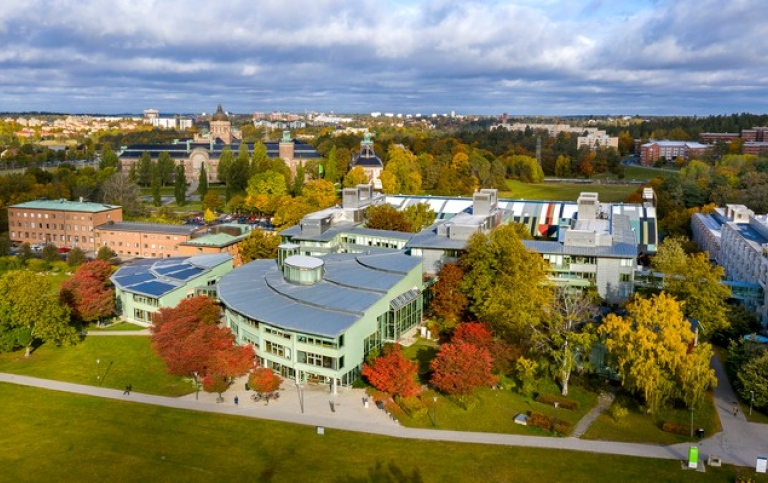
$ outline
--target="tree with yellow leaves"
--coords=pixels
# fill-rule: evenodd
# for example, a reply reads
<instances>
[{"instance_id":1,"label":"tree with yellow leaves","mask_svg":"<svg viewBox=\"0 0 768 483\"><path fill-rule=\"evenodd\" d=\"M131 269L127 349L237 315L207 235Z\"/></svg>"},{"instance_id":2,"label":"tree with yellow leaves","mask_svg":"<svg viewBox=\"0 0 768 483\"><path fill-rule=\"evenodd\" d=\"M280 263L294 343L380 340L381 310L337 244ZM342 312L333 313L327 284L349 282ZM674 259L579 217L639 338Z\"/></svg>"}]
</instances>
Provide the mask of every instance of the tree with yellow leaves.
<instances>
[{"instance_id":1,"label":"tree with yellow leaves","mask_svg":"<svg viewBox=\"0 0 768 483\"><path fill-rule=\"evenodd\" d=\"M628 305L626 316L608 315L597 333L605 337L605 344L608 352L616 362L624 387L643 396L649 412L656 413L668 400L679 399L693 407L699 403L706 389L717 382L714 372L708 365L713 351L708 343L701 343L694 347L694 334L684 317L680 304L672 296L662 293L651 298L638 297Z\"/></svg>"}]
</instances>

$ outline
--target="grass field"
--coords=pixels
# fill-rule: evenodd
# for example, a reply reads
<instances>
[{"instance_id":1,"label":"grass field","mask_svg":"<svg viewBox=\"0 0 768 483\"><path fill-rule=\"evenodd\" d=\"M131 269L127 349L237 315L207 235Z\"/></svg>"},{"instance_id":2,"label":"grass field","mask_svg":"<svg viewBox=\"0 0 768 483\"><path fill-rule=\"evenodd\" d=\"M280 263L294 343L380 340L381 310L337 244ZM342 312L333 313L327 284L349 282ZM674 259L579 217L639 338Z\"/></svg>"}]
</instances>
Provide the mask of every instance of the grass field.
<instances>
[{"instance_id":1,"label":"grass field","mask_svg":"<svg viewBox=\"0 0 768 483\"><path fill-rule=\"evenodd\" d=\"M679 409L664 408L658 415L646 415L635 401L620 395L613 404L619 403L629 410L628 415L619 422L615 421L608 412L601 414L583 437L588 439L643 443L674 444L693 440L689 435L685 436L662 431L661 426L664 421L669 421L678 423L689 429L691 422L691 412L685 408ZM697 408L693 415L693 429L703 428L706 437L720 431L721 427L710 392L703 407Z\"/></svg>"},{"instance_id":2,"label":"grass field","mask_svg":"<svg viewBox=\"0 0 768 483\"><path fill-rule=\"evenodd\" d=\"M7 437L0 439L0 465L4 481L48 481L55 477L56 481L234 481L287 482L302 481L333 482L546 482L562 480L567 475L568 482L716 482L733 481L736 474L754 476L754 470L730 467L708 468L706 473L682 471L680 461L601 455L569 451L406 440L366 434L328 430L321 436L316 434L315 428L268 421L171 409L4 384L0 384L0 405L4 408L0 421ZM768 480L762 475L753 481L760 483Z\"/></svg>"},{"instance_id":3,"label":"grass field","mask_svg":"<svg viewBox=\"0 0 768 483\"><path fill-rule=\"evenodd\" d=\"M507 180L508 191L500 191L499 198L512 199L576 201L581 192L598 192L600 202L621 202L626 200L627 196L640 187L636 185L590 184L576 184L554 183L528 184L513 180Z\"/></svg>"},{"instance_id":4,"label":"grass field","mask_svg":"<svg viewBox=\"0 0 768 483\"><path fill-rule=\"evenodd\" d=\"M179 396L193 392L193 385L181 378L167 374L163 362L155 355L150 346L150 338L146 336L100 337L87 337L83 342L73 347L57 347L46 344L35 350L29 358L23 357L23 351L8 353L0 353L0 372L4 372L95 386L100 384L105 387L121 389L131 383L135 391L167 396Z\"/></svg>"}]
</instances>

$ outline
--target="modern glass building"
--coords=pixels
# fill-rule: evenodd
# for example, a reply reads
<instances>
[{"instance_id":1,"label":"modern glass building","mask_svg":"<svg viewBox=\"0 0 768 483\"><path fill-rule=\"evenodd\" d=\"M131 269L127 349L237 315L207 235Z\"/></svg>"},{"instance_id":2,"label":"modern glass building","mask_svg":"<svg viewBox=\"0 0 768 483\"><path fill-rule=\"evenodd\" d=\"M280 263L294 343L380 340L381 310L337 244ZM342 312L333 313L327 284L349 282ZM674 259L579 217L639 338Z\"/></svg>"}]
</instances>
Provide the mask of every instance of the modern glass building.
<instances>
[{"instance_id":1,"label":"modern glass building","mask_svg":"<svg viewBox=\"0 0 768 483\"><path fill-rule=\"evenodd\" d=\"M220 280L218 287L218 296L225 309L226 324L231 328L238 342L253 344L260 362L286 378L303 381L350 385L359 377L365 357L386 342L395 342L417 326L422 316L421 276L422 272L421 259L399 252L330 254L320 258L298 254L299 245L283 244L277 260L256 260L235 269Z\"/></svg>"}]
</instances>

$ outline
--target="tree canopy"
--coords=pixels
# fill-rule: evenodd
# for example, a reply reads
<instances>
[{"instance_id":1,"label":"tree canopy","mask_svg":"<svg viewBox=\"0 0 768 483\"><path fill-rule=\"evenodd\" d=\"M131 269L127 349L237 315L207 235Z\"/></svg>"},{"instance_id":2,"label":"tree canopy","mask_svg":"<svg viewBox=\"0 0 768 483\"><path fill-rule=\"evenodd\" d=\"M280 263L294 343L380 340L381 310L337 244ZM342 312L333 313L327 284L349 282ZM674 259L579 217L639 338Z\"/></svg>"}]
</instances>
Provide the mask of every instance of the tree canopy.
<instances>
[{"instance_id":1,"label":"tree canopy","mask_svg":"<svg viewBox=\"0 0 768 483\"><path fill-rule=\"evenodd\" d=\"M362 374L373 386L380 390L396 396L407 397L418 394L420 390L417 380L418 365L404 356L399 344L386 345L382 354L371 362L363 365Z\"/></svg>"},{"instance_id":2,"label":"tree canopy","mask_svg":"<svg viewBox=\"0 0 768 483\"><path fill-rule=\"evenodd\" d=\"M274 233L259 229L253 229L246 238L239 242L238 249L243 263L247 263L256 259L273 259L277 258L278 251L278 247L281 241L280 236Z\"/></svg>"}]
</instances>

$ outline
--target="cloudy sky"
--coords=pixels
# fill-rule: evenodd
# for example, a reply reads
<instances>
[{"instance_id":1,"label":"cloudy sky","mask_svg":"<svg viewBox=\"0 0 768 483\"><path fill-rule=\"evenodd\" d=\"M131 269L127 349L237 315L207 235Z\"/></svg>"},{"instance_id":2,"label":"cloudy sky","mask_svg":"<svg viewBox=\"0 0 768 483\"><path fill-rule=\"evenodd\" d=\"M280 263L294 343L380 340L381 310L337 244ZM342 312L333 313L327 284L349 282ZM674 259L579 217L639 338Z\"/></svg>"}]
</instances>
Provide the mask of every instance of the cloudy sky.
<instances>
[{"instance_id":1,"label":"cloudy sky","mask_svg":"<svg viewBox=\"0 0 768 483\"><path fill-rule=\"evenodd\" d=\"M209 112L220 102L231 113L280 110L299 111L437 113L566 115L571 114L720 114L736 112L768 113L768 27L764 0L506 0L0 0L0 111L42 111L108 113L137 113L146 108L159 108L163 114Z\"/></svg>"}]
</instances>

